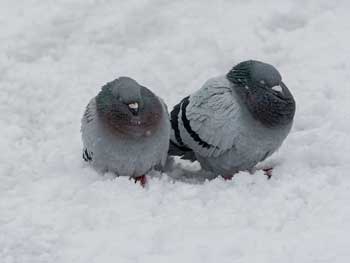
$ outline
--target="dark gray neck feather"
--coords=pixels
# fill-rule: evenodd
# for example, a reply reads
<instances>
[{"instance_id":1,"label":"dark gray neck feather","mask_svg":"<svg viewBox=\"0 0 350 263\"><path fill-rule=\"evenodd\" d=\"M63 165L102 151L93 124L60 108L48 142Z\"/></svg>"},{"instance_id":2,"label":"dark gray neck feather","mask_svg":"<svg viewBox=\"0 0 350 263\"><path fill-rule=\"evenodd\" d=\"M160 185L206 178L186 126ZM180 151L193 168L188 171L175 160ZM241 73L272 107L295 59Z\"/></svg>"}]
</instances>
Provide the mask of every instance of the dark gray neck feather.
<instances>
[{"instance_id":1,"label":"dark gray neck feather","mask_svg":"<svg viewBox=\"0 0 350 263\"><path fill-rule=\"evenodd\" d=\"M261 87L259 83L261 78L255 79L252 76L252 69L255 63L261 63L260 66L265 63L254 61L247 61L239 64L232 69L226 76L229 81L233 83L234 90L240 97L242 104L246 105L246 106L254 118L259 121L264 125L268 127L275 127L287 125L291 123L294 117L295 111L295 102L293 97L287 87L283 86L283 91L284 95L282 99L266 89ZM270 71L276 75L276 78L280 77L279 73L272 71L276 69L266 63L265 65L270 66L266 71ZM255 70L254 74L261 75L259 71ZM271 76L268 74L266 79Z\"/></svg>"},{"instance_id":2,"label":"dark gray neck feather","mask_svg":"<svg viewBox=\"0 0 350 263\"><path fill-rule=\"evenodd\" d=\"M96 107L97 113L103 124L104 124L113 131L120 132L124 134L140 134L148 131L152 131L156 130L163 115L163 110L162 105L159 100L151 91L144 87L140 88L140 97L142 100L142 105L137 116L133 116L133 115L123 101L119 100L114 91L108 84L103 86L101 91L96 97Z\"/></svg>"},{"instance_id":3,"label":"dark gray neck feather","mask_svg":"<svg viewBox=\"0 0 350 263\"><path fill-rule=\"evenodd\" d=\"M254 118L258 120L263 124L268 127L275 127L287 125L291 123L294 117L295 111L295 102L293 97L286 99L281 99L269 93L263 93L258 91L250 93L246 98L245 103L248 109L251 113Z\"/></svg>"}]
</instances>

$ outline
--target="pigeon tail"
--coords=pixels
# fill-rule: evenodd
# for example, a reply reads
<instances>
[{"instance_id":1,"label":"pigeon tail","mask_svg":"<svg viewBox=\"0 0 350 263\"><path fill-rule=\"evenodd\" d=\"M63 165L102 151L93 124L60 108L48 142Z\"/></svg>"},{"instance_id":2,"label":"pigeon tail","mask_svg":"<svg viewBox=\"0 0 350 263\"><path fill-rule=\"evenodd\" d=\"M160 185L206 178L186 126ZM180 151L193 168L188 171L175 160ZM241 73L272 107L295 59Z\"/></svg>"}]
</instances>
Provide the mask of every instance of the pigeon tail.
<instances>
[{"instance_id":1,"label":"pigeon tail","mask_svg":"<svg viewBox=\"0 0 350 263\"><path fill-rule=\"evenodd\" d=\"M192 162L196 161L197 159L193 151L185 146L180 146L175 143L171 140L170 141L168 155L174 156L178 156L182 159L184 160L188 160Z\"/></svg>"}]
</instances>

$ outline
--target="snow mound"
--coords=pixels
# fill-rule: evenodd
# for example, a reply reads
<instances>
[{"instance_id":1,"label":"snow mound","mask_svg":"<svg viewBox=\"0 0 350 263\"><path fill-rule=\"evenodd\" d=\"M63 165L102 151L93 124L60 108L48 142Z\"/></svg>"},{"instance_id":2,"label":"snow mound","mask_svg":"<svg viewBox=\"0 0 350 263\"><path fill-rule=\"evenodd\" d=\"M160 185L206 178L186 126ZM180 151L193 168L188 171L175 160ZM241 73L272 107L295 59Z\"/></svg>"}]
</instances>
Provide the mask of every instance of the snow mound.
<instances>
[{"instance_id":1,"label":"snow mound","mask_svg":"<svg viewBox=\"0 0 350 263\"><path fill-rule=\"evenodd\" d=\"M350 51L349 2L320 0L300 1L255 0L247 1L181 1L145 0L115 1L101 0L17 1L1 0L0 5L0 208L0 263L49 262L55 263L164 262L306 262L350 262L350 198L350 120L349 91ZM150 88L166 101L170 108L185 95L196 90L209 78L226 72L236 63L248 59L258 59L276 65L296 99L297 109L293 130L281 149L265 162L275 166L274 176L268 181L260 170L254 174L240 173L231 181L220 179L198 182L176 180L176 175L156 175L146 190L125 178L115 178L111 175L100 176L83 163L81 156L80 121L85 105L103 84L121 75L128 75Z\"/></svg>"}]
</instances>

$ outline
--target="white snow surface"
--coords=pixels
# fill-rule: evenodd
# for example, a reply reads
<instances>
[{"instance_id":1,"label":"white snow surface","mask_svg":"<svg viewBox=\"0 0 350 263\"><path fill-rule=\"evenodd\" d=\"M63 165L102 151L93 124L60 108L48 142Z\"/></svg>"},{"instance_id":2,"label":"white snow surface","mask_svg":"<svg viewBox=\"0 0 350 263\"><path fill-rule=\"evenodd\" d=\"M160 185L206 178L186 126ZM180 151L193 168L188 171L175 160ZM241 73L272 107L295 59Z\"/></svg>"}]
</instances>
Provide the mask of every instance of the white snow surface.
<instances>
[{"instance_id":1,"label":"white snow surface","mask_svg":"<svg viewBox=\"0 0 350 263\"><path fill-rule=\"evenodd\" d=\"M233 263L271 262L326 263L350 262L350 89L350 1L309 0L281 1L273 0L191 1L133 0L123 1L101 0L0 0L0 263L63 263L208 262ZM296 97L297 109L293 130L279 151L262 165L274 165L274 176L268 181L260 170L253 174L241 172L228 182L221 178L203 182L177 180L173 175L155 174L146 190L126 178L114 178L112 174L99 175L81 160L80 120L86 105L105 83L123 75L131 76L163 98L170 108L184 96L198 89L208 78L225 73L235 64L246 59L258 59L275 65L282 73L284 81ZM185 168L196 169L196 165L178 162Z\"/></svg>"}]
</instances>

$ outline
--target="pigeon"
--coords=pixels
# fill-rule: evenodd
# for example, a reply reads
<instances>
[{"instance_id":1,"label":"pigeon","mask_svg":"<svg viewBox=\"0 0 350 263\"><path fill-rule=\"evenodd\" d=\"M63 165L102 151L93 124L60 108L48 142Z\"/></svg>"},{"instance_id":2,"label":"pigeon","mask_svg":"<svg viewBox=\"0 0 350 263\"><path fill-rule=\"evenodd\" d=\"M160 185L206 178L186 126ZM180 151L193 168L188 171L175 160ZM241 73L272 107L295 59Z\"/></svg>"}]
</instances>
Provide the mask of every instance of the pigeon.
<instances>
[{"instance_id":1,"label":"pigeon","mask_svg":"<svg viewBox=\"0 0 350 263\"><path fill-rule=\"evenodd\" d=\"M262 161L273 154L281 145L291 129L295 112L295 101L290 91L282 81L281 73L273 66L260 61L250 60L239 63L235 66L225 75L212 78L205 82L202 88L181 100L171 111L171 135L168 156L180 156L183 160L198 161L203 169L229 179L238 171L252 171L257 163Z\"/></svg>"},{"instance_id":2,"label":"pigeon","mask_svg":"<svg viewBox=\"0 0 350 263\"><path fill-rule=\"evenodd\" d=\"M159 169L163 166L166 161L170 135L170 124L168 112L165 103L147 88L139 84L134 80L128 77L121 77L104 85L96 97L92 98L88 104L82 119L81 128L83 147L83 159L94 167L97 171L114 173L118 176L127 176L140 182L143 187L146 183L146 178L145 174L154 168Z\"/></svg>"}]
</instances>

